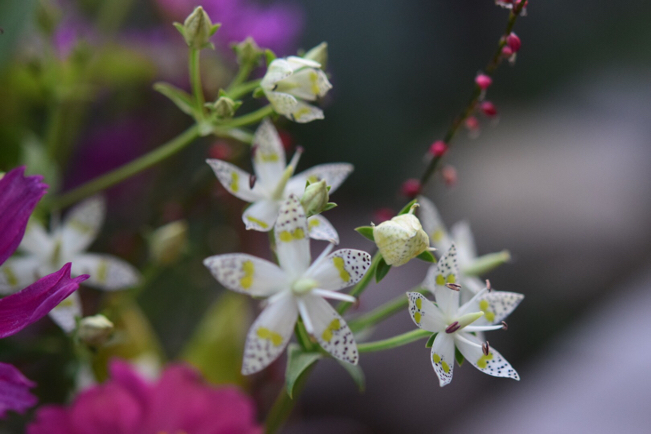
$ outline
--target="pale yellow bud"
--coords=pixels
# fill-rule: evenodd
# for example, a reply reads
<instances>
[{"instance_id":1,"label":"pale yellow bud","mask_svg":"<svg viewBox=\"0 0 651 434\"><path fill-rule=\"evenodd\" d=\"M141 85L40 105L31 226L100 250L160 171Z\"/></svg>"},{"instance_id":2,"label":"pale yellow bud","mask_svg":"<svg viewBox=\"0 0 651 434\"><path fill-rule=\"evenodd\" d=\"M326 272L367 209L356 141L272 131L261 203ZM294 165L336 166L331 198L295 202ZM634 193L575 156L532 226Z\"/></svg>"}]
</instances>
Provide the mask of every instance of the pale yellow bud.
<instances>
[{"instance_id":1,"label":"pale yellow bud","mask_svg":"<svg viewBox=\"0 0 651 434\"><path fill-rule=\"evenodd\" d=\"M325 180L322 180L318 182L310 184L306 189L301 199L301 204L309 217L321 213L327 205L329 200L329 196L327 184Z\"/></svg>"},{"instance_id":2,"label":"pale yellow bud","mask_svg":"<svg viewBox=\"0 0 651 434\"><path fill-rule=\"evenodd\" d=\"M186 222L182 220L169 223L155 230L152 235L150 241L150 254L153 261L160 265L168 265L174 263L185 250L187 243L187 236L188 226Z\"/></svg>"},{"instance_id":3,"label":"pale yellow bud","mask_svg":"<svg viewBox=\"0 0 651 434\"><path fill-rule=\"evenodd\" d=\"M416 203L409 212L409 213L397 216L374 227L373 234L375 242L386 263L393 266L399 266L404 264L429 248L429 239L420 222L413 212L417 205Z\"/></svg>"},{"instance_id":4,"label":"pale yellow bud","mask_svg":"<svg viewBox=\"0 0 651 434\"><path fill-rule=\"evenodd\" d=\"M80 322L77 336L81 341L90 346L95 347L101 346L103 344L110 338L114 330L114 324L103 315L96 315L83 318Z\"/></svg>"}]
</instances>

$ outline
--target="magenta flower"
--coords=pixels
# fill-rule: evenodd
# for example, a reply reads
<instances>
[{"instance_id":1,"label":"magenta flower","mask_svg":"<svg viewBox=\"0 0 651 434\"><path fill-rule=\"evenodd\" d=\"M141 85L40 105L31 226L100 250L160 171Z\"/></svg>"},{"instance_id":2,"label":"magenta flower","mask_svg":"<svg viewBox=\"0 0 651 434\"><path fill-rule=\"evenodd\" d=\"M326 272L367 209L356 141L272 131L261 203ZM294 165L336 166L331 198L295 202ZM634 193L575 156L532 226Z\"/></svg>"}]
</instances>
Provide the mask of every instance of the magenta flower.
<instances>
[{"instance_id":1,"label":"magenta flower","mask_svg":"<svg viewBox=\"0 0 651 434\"><path fill-rule=\"evenodd\" d=\"M33 284L15 294L0 299L0 339L15 334L27 326L40 319L78 288L79 283L87 279L88 275L82 275L74 279L70 278L71 264L66 264L58 271L42 278ZM41 182L42 176L24 176L24 166L8 172L0 181L0 266L14 252L22 239L30 216L37 203L45 193L47 185ZM36 399L28 390L35 385L28 380L13 366L0 363L0 418L4 416L7 410L22 412L36 403Z\"/></svg>"},{"instance_id":2,"label":"magenta flower","mask_svg":"<svg viewBox=\"0 0 651 434\"><path fill-rule=\"evenodd\" d=\"M27 427L27 434L157 434L161 433L218 434L261 434L263 429L254 421L254 405L250 399L234 387L216 387L205 384L196 371L182 364L170 365L156 383L146 383L125 361L113 360L109 367L111 378L103 384L95 386L79 394L70 407L47 405L37 411L35 420Z\"/></svg>"}]
</instances>

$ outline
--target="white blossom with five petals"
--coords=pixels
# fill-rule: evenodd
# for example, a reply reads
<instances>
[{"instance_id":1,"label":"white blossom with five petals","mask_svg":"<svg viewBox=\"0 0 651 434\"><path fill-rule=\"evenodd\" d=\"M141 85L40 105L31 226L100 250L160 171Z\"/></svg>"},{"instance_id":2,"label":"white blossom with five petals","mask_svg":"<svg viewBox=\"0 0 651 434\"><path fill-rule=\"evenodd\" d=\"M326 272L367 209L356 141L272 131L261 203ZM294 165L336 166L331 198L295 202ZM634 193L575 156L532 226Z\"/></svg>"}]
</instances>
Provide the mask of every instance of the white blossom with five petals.
<instances>
[{"instance_id":1,"label":"white blossom with five petals","mask_svg":"<svg viewBox=\"0 0 651 434\"><path fill-rule=\"evenodd\" d=\"M323 111L318 108L304 102L301 100L314 101L326 94L332 87L325 73L321 70L321 66L318 62L294 56L290 56L285 59L276 59L271 62L266 73L261 82L261 87L276 112L298 123L306 123L316 119L323 119Z\"/></svg>"},{"instance_id":2,"label":"white blossom with five petals","mask_svg":"<svg viewBox=\"0 0 651 434\"><path fill-rule=\"evenodd\" d=\"M511 378L519 381L519 375L499 352L480 340L475 334L504 328L504 324L494 325L487 325L485 310L480 307L484 304L493 314L492 323L500 322L514 310L522 299L521 294L501 292L490 292L488 287L481 290L467 302L460 306L459 291L451 289L445 284L455 283L458 272L456 248L453 244L447 252L430 271L426 282L430 282L429 290L433 292L436 298L436 304L425 298L422 294L415 292L406 293L409 299L409 312L415 324L420 328L436 334L431 350L431 361L441 387L451 383L455 359L455 346L465 359L479 370L491 376Z\"/></svg>"},{"instance_id":3,"label":"white blossom with five petals","mask_svg":"<svg viewBox=\"0 0 651 434\"><path fill-rule=\"evenodd\" d=\"M85 251L95 240L104 220L106 209L105 200L98 195L77 205L71 209L59 227L55 227L50 233L37 220L30 220L24 237L19 247L23 255L10 258L0 268L0 293L12 293L33 283L41 277L60 269L65 263L72 262L71 276L89 274L90 278L83 283L98 289L109 291L124 289L137 285L140 279L140 273L130 264L112 255L88 253ZM67 333L75 328L75 317L82 317L80 295L75 291L48 314Z\"/></svg>"},{"instance_id":4,"label":"white blossom with five petals","mask_svg":"<svg viewBox=\"0 0 651 434\"><path fill-rule=\"evenodd\" d=\"M253 166L255 178L231 163L216 159L206 160L213 170L219 181L230 193L243 200L253 204L245 210L242 218L247 230L270 231L277 217L281 203L293 194L299 197L303 194L307 182L317 182L323 179L330 187L330 194L336 190L353 170L353 165L346 163L335 163L318 165L293 176L301 151L297 151L288 165L281 140L272 122L265 118L256 131L253 140ZM339 238L337 232L327 219L320 214L308 218L309 237L321 240L333 240L338 243Z\"/></svg>"},{"instance_id":5,"label":"white blossom with five petals","mask_svg":"<svg viewBox=\"0 0 651 434\"><path fill-rule=\"evenodd\" d=\"M246 341L242 371L244 375L252 374L265 368L281 354L289 342L299 313L308 333L316 339L323 349L339 360L354 364L358 363L358 351L353 335L345 321L325 299L328 298L353 302L356 298L338 291L359 281L370 267L371 257L367 252L350 249L342 249L331 253L334 244L330 244L318 258L311 264L307 219L299 200L293 194L282 204L275 228L276 252L280 266L268 261L246 254L228 254L209 257L203 262L218 281L228 289L256 297L268 297L266 306L249 330Z\"/></svg>"}]
</instances>

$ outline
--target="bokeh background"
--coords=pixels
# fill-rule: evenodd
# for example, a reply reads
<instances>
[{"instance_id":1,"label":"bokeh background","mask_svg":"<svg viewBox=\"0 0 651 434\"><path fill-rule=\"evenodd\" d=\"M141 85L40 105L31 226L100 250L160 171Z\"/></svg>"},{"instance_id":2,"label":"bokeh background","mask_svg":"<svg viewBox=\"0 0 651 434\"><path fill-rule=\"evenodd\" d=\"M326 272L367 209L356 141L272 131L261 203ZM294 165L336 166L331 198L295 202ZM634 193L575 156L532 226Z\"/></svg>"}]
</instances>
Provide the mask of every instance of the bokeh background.
<instances>
[{"instance_id":1,"label":"bokeh background","mask_svg":"<svg viewBox=\"0 0 651 434\"><path fill-rule=\"evenodd\" d=\"M457 169L457 184L447 187L438 174L425 190L449 225L465 218L471 223L480 254L509 249L514 260L487 275L496 289L525 293L525 300L510 318L508 333L494 332L488 339L521 373L520 383L488 377L466 365L457 369L453 383L441 390L422 343L361 357L367 388L361 395L348 375L332 360L318 364L285 432L296 433L500 432L505 433L647 432L651 422L650 330L645 315L651 307L651 108L651 29L648 25L651 5L641 2L533 0L515 28L523 43L514 66L501 66L487 96L499 109L499 122L480 117L481 131L476 139L461 130L445 162ZM332 161L350 161L357 169L333 198L340 206L327 215L339 230L342 246L366 249L373 247L351 229L370 223L379 207L401 208L400 183L423 172L428 144L441 137L470 95L474 77L492 55L508 14L489 0L271 2L208 0L204 4L214 21L224 23L215 39L217 50L205 55L203 72L208 93L225 86L235 70L228 43L252 33L260 44L284 56L327 40L333 88L325 102L325 120L302 125L279 121L288 146L304 146L301 168ZM185 47L169 22L182 19L199 3L189 0L38 2L31 0L8 0L0 3L0 96L0 170L25 161L28 145L58 133L64 150L54 158L62 168L50 193L73 187L150 150L188 126L190 121L150 87L160 79L186 87ZM107 228L93 250L114 252L139 265L147 263L147 234L161 224L184 217L190 224L190 248L176 264L156 271L138 297L138 305L160 339L160 352L170 359L182 356L202 317L213 308L212 322L233 333L215 332L213 343L223 368L205 374L218 382L235 381L254 395L263 415L283 381L284 359L263 374L247 381L238 376L241 339L255 310L245 299L227 299L243 313L234 320L213 304L225 293L202 266L201 259L211 254L240 251L269 256L265 234L244 232L238 222L243 203L221 191L203 160L209 155L249 165L245 145L204 139L162 165L110 190ZM71 379L61 375L66 356L38 353L41 358L19 357L30 378L38 378L43 401L64 401ZM375 307L422 282L427 266L411 262L368 289L354 315ZM413 329L406 311L377 327L370 339L381 339ZM64 106L65 128L53 134L47 127L53 97ZM83 293L88 313L108 304L104 296L88 290ZM4 359L12 358L30 330L0 346ZM49 323L37 326L54 343L62 341L59 331ZM58 25L48 33L40 29L50 16L58 15ZM45 38L54 38L56 53L47 53ZM6 422L7 432L20 429L18 419ZM50 62L63 65L52 75ZM243 111L258 103L247 99Z\"/></svg>"}]
</instances>

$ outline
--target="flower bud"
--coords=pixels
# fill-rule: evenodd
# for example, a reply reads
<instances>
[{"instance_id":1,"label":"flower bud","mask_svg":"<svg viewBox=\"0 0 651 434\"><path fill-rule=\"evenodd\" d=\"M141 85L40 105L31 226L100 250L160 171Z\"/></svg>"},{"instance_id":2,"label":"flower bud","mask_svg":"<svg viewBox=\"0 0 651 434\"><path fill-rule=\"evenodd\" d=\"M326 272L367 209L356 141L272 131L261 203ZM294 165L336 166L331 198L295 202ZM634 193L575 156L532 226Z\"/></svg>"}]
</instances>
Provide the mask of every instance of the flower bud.
<instances>
[{"instance_id":1,"label":"flower bud","mask_svg":"<svg viewBox=\"0 0 651 434\"><path fill-rule=\"evenodd\" d=\"M401 193L405 196L409 198L413 198L420 194L421 189L421 185L418 179L407 179L402 185L401 188Z\"/></svg>"},{"instance_id":2,"label":"flower bud","mask_svg":"<svg viewBox=\"0 0 651 434\"><path fill-rule=\"evenodd\" d=\"M439 141L436 141L431 145L429 149L429 153L435 157L441 157L447 152L448 148L447 144L443 141L441 140L437 140Z\"/></svg>"},{"instance_id":3,"label":"flower bud","mask_svg":"<svg viewBox=\"0 0 651 434\"><path fill-rule=\"evenodd\" d=\"M309 50L302 58L310 60L317 62L321 65L321 69L325 69L328 59L328 45L326 42L322 42L322 43Z\"/></svg>"},{"instance_id":4,"label":"flower bud","mask_svg":"<svg viewBox=\"0 0 651 434\"><path fill-rule=\"evenodd\" d=\"M514 54L513 50L507 45L502 48L502 56L507 59L510 59Z\"/></svg>"},{"instance_id":5,"label":"flower bud","mask_svg":"<svg viewBox=\"0 0 651 434\"><path fill-rule=\"evenodd\" d=\"M93 316L85 317L80 321L77 333L78 339L90 347L98 347L106 343L111 336L114 330L114 324L103 315L99 314Z\"/></svg>"},{"instance_id":6,"label":"flower bud","mask_svg":"<svg viewBox=\"0 0 651 434\"><path fill-rule=\"evenodd\" d=\"M441 174L444 182L446 186L451 187L455 186L458 180L457 170L451 165L445 165L441 170Z\"/></svg>"},{"instance_id":7,"label":"flower bud","mask_svg":"<svg viewBox=\"0 0 651 434\"><path fill-rule=\"evenodd\" d=\"M254 39L248 36L245 40L232 46L236 54L238 63L240 65L253 65L257 63L262 55L263 51L256 43Z\"/></svg>"},{"instance_id":8,"label":"flower bud","mask_svg":"<svg viewBox=\"0 0 651 434\"><path fill-rule=\"evenodd\" d=\"M520 39L515 33L511 32L507 37L506 41L508 46L509 46L513 53L517 53L520 50L521 46L521 41Z\"/></svg>"},{"instance_id":9,"label":"flower bud","mask_svg":"<svg viewBox=\"0 0 651 434\"><path fill-rule=\"evenodd\" d=\"M237 109L241 106L241 102L234 102L231 98L224 96L220 96L217 100L212 106L215 113L219 118L224 119L228 119L232 117L235 113Z\"/></svg>"},{"instance_id":10,"label":"flower bud","mask_svg":"<svg viewBox=\"0 0 651 434\"><path fill-rule=\"evenodd\" d=\"M479 108L482 112L482 113L488 117L493 117L497 116L498 113L496 107L492 102L488 101L484 101L480 103Z\"/></svg>"},{"instance_id":11,"label":"flower bud","mask_svg":"<svg viewBox=\"0 0 651 434\"><path fill-rule=\"evenodd\" d=\"M219 29L220 24L213 25L208 15L200 5L187 17L183 25L179 23L174 23L175 26L183 36L188 46L195 49L200 49L204 48L210 44L209 39Z\"/></svg>"},{"instance_id":12,"label":"flower bud","mask_svg":"<svg viewBox=\"0 0 651 434\"><path fill-rule=\"evenodd\" d=\"M169 223L155 230L150 239L150 255L153 262L159 265L168 265L176 262L185 249L187 244L187 240L188 224L183 220L173 222Z\"/></svg>"},{"instance_id":13,"label":"flower bud","mask_svg":"<svg viewBox=\"0 0 651 434\"><path fill-rule=\"evenodd\" d=\"M326 180L322 179L321 181L311 184L306 188L301 200L301 204L306 212L307 216L312 216L320 213L325 210L329 200L329 195Z\"/></svg>"},{"instance_id":14,"label":"flower bud","mask_svg":"<svg viewBox=\"0 0 651 434\"><path fill-rule=\"evenodd\" d=\"M373 234L376 244L386 263L393 266L399 266L404 264L429 248L429 239L418 218L413 215L413 211L419 206L415 203L407 214L399 215L374 227Z\"/></svg>"},{"instance_id":15,"label":"flower bud","mask_svg":"<svg viewBox=\"0 0 651 434\"><path fill-rule=\"evenodd\" d=\"M475 79L475 83L479 86L480 89L485 90L492 85L492 78L487 75L483 74L478 74Z\"/></svg>"}]
</instances>

